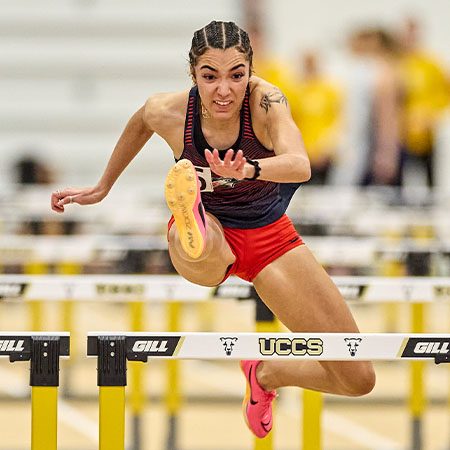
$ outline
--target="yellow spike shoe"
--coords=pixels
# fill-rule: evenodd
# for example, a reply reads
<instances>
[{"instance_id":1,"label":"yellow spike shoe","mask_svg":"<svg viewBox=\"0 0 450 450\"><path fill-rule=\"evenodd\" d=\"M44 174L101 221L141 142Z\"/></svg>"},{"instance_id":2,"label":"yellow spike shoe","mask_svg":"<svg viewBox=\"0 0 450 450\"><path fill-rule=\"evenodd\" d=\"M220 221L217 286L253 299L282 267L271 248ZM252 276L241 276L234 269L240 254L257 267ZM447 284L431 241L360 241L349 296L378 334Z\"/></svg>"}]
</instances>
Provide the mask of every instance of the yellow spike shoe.
<instances>
[{"instance_id":1,"label":"yellow spike shoe","mask_svg":"<svg viewBox=\"0 0 450 450\"><path fill-rule=\"evenodd\" d=\"M170 169L165 182L165 196L167 204L172 213L181 243L183 249L191 258L196 259L200 257L205 247L206 241L206 219L203 205L201 201L200 188L200 183L195 168L191 162L185 158L179 161Z\"/></svg>"}]
</instances>

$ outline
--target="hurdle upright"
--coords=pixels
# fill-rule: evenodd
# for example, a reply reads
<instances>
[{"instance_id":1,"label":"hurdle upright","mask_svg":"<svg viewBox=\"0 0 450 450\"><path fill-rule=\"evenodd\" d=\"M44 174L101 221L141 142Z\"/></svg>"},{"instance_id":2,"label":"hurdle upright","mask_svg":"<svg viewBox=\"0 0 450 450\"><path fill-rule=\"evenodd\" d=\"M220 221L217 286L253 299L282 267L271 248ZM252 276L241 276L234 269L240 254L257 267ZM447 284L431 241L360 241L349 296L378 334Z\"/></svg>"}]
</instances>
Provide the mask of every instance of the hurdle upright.
<instances>
[{"instance_id":1,"label":"hurdle upright","mask_svg":"<svg viewBox=\"0 0 450 450\"><path fill-rule=\"evenodd\" d=\"M69 356L70 350L70 338L69 333L63 332L59 333L13 332L0 332L0 357L9 357L10 362L23 361L30 361L30 377L32 412L31 443L31 450L57 450L57 391L59 384L59 363L60 357Z\"/></svg>"}]
</instances>

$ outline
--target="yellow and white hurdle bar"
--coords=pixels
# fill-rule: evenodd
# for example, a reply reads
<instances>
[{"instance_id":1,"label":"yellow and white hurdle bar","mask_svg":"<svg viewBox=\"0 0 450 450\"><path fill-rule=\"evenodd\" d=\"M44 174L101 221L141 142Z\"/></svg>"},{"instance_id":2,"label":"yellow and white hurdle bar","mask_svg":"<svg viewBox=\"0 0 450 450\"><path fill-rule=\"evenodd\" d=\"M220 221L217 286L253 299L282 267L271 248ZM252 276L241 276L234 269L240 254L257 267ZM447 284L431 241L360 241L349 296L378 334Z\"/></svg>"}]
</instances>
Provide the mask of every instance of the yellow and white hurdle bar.
<instances>
[{"instance_id":1,"label":"yellow and white hurdle bar","mask_svg":"<svg viewBox=\"0 0 450 450\"><path fill-rule=\"evenodd\" d=\"M226 360L259 359L351 361L360 360L416 360L433 359L437 363L450 363L450 334L404 334L386 333L382 334L318 333L150 333L144 332L136 333L94 332L88 334L87 355L98 357L99 413L99 450L125 450L125 387L127 383L127 361L147 361L154 358Z\"/></svg>"},{"instance_id":2,"label":"yellow and white hurdle bar","mask_svg":"<svg viewBox=\"0 0 450 450\"><path fill-rule=\"evenodd\" d=\"M10 362L23 361L30 361L30 379L32 408L31 439L31 450L57 450L57 404L59 380L59 363L60 357L68 357L70 353L70 334L65 332L47 332L43 333L27 332L8 332L0 331L0 357L9 357Z\"/></svg>"},{"instance_id":3,"label":"yellow and white hurdle bar","mask_svg":"<svg viewBox=\"0 0 450 450\"><path fill-rule=\"evenodd\" d=\"M60 301L68 300L89 301L171 301L197 302L205 301L218 296L222 298L240 298L244 299L249 297L252 285L235 277L231 277L217 288L202 287L189 282L176 275L0 275L0 299L10 299ZM369 302L402 302L427 303L438 301L450 300L450 277L401 277L337 276L332 278L346 301Z\"/></svg>"}]
</instances>

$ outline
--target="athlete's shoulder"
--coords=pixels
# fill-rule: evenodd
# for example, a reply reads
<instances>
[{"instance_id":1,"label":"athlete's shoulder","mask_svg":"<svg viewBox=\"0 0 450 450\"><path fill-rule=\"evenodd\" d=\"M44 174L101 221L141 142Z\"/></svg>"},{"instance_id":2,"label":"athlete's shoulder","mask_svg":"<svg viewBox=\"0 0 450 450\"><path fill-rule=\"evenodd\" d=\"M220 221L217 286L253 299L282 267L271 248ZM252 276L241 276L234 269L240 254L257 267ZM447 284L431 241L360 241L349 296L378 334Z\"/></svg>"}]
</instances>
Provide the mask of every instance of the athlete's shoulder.
<instances>
[{"instance_id":1,"label":"athlete's shoulder","mask_svg":"<svg viewBox=\"0 0 450 450\"><path fill-rule=\"evenodd\" d=\"M281 92L281 89L273 84L267 81L262 78L256 76L252 76L249 81L250 97L253 100L261 100L264 96L273 92Z\"/></svg>"},{"instance_id":2,"label":"athlete's shoulder","mask_svg":"<svg viewBox=\"0 0 450 450\"><path fill-rule=\"evenodd\" d=\"M156 131L161 128L169 126L173 126L179 121L184 123L189 91L187 91L164 93L158 93L153 95L148 98L145 104L144 119L148 126L152 129Z\"/></svg>"},{"instance_id":3,"label":"athlete's shoulder","mask_svg":"<svg viewBox=\"0 0 450 450\"><path fill-rule=\"evenodd\" d=\"M287 99L285 95L279 87L261 78L252 76L249 83L250 93L250 105L252 116L255 119L265 121L274 114L277 116L281 110L285 115L285 111L289 111ZM275 107L275 105L284 105L284 108Z\"/></svg>"}]
</instances>

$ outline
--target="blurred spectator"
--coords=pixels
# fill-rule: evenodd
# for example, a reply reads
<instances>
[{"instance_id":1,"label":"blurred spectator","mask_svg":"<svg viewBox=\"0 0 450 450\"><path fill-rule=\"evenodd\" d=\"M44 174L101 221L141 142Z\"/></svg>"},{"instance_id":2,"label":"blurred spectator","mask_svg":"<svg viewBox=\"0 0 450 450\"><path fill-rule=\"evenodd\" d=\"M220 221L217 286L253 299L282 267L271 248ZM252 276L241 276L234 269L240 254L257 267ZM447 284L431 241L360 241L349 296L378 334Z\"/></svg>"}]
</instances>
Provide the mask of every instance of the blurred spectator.
<instances>
[{"instance_id":1,"label":"blurred spectator","mask_svg":"<svg viewBox=\"0 0 450 450\"><path fill-rule=\"evenodd\" d=\"M344 121L344 136L336 163L336 169L333 174L335 184L347 185L394 184L398 183L399 147L398 126L399 116L400 84L396 64L396 51L395 40L384 30L372 27L360 29L352 33L348 42L352 58L347 65L346 82L348 86L345 92Z\"/></svg>"},{"instance_id":2,"label":"blurred spectator","mask_svg":"<svg viewBox=\"0 0 450 450\"><path fill-rule=\"evenodd\" d=\"M50 167L41 160L32 156L24 156L17 161L14 166L15 172L15 178L17 183L22 186L46 185L54 183L54 179L53 172ZM42 218L23 222L21 227L19 233L23 234L40 235L60 235L75 234L78 228L78 224L70 220L50 220Z\"/></svg>"},{"instance_id":3,"label":"blurred spectator","mask_svg":"<svg viewBox=\"0 0 450 450\"><path fill-rule=\"evenodd\" d=\"M49 167L42 162L35 158L30 156L25 156L17 161L15 165L16 179L18 184L24 185L37 184L49 184L53 183L53 176L52 172Z\"/></svg>"},{"instance_id":4,"label":"blurred spectator","mask_svg":"<svg viewBox=\"0 0 450 450\"><path fill-rule=\"evenodd\" d=\"M340 94L336 84L321 73L316 54L309 52L301 56L299 63L300 69L292 88L291 105L293 117L302 134L306 149L311 162L312 176L309 183L318 184L323 184L327 182L330 169L336 152L339 131L340 107Z\"/></svg>"},{"instance_id":5,"label":"blurred spectator","mask_svg":"<svg viewBox=\"0 0 450 450\"><path fill-rule=\"evenodd\" d=\"M399 57L399 49L397 41L392 34L381 28L375 28L370 31L372 42L369 53L377 65L377 74L375 90L373 117L374 137L372 152L363 182L364 185L373 184L398 185L398 174L400 162L400 147L399 128L401 96L401 84L398 67Z\"/></svg>"},{"instance_id":6,"label":"blurred spectator","mask_svg":"<svg viewBox=\"0 0 450 450\"><path fill-rule=\"evenodd\" d=\"M434 185L433 166L433 158L435 146L435 133L437 124L442 112L450 104L450 86L443 67L436 58L419 47L420 31L419 22L409 17L404 24L400 36L400 40L403 51L401 69L404 98L402 121L402 146L401 181L404 182L405 168L412 165L418 169L419 167L426 172L427 183L430 188Z\"/></svg>"}]
</instances>

